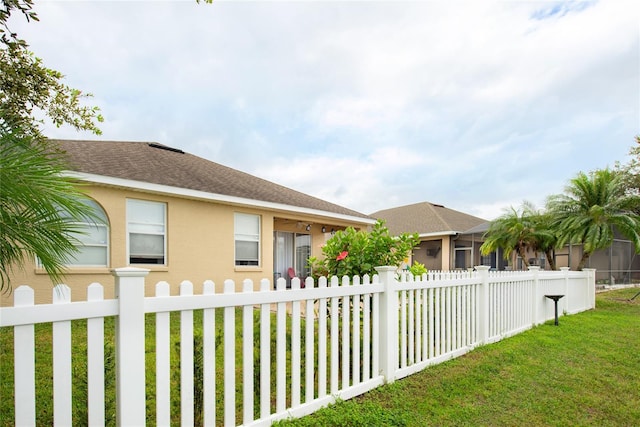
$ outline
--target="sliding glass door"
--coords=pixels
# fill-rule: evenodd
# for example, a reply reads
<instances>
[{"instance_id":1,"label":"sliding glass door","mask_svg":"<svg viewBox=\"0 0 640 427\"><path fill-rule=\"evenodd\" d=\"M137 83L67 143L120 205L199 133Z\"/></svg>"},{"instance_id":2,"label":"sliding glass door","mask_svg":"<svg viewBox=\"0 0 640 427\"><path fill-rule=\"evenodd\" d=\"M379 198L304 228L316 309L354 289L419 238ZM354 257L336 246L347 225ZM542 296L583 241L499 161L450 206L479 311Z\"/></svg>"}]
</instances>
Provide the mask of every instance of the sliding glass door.
<instances>
[{"instance_id":1,"label":"sliding glass door","mask_svg":"<svg viewBox=\"0 0 640 427\"><path fill-rule=\"evenodd\" d=\"M310 273L307 261L311 254L311 236L308 234L274 231L274 281L281 277L286 279L288 288L290 284L291 277L298 277L303 281Z\"/></svg>"}]
</instances>

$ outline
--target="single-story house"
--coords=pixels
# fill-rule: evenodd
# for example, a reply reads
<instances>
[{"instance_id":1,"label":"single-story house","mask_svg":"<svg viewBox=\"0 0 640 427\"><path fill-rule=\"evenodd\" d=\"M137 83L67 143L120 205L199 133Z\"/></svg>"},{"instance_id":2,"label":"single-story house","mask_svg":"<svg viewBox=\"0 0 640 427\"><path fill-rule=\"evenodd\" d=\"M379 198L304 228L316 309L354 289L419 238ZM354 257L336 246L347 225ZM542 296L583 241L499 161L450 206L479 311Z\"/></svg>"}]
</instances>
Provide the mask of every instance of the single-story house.
<instances>
[{"instance_id":1,"label":"single-story house","mask_svg":"<svg viewBox=\"0 0 640 427\"><path fill-rule=\"evenodd\" d=\"M487 224L487 220L463 213L446 207L442 205L428 202L423 202L379 211L369 215L374 218L384 220L387 227L392 235L399 235L403 233L418 233L420 240L420 245L413 251L410 263L416 261L425 265L426 269L447 271L457 269L468 269L486 262L479 253L479 248L482 243L482 231L475 228Z\"/></svg>"},{"instance_id":2,"label":"single-story house","mask_svg":"<svg viewBox=\"0 0 640 427\"><path fill-rule=\"evenodd\" d=\"M640 256L636 253L632 242L623 237L620 233L616 233L615 238L610 248L595 251L588 259L585 268L596 268L596 281L609 284L622 283L632 283L640 281ZM482 265L487 265L496 270L523 270L525 266L524 262L514 251L509 255L508 260L504 260L503 250L480 257ZM583 248L581 244L571 244L555 250L553 256L557 268L567 267L576 271L583 254ZM545 254L541 252L537 253L529 250L526 254L528 265L537 266L544 270L552 269ZM473 241L482 241L490 223L486 222L466 231L465 235L470 235Z\"/></svg>"},{"instance_id":3,"label":"single-story house","mask_svg":"<svg viewBox=\"0 0 640 427\"><path fill-rule=\"evenodd\" d=\"M478 265L490 266L494 270L521 270L526 267L523 261L514 251L505 259L503 249L486 255L480 254L480 247L484 241L484 236L490 225L489 221L429 202L423 202L374 212L369 216L384 220L392 235L398 235L404 233L419 233L420 245L413 252L408 264L416 261L423 264L430 270L443 270L468 269ZM636 254L633 243L617 232L612 247L594 252L587 261L586 267L596 269L596 281L603 283L637 283L640 279L640 254ZM553 254L557 268L566 267L576 270L583 253L582 244L573 244L555 250ZM551 268L545 254L530 251L525 255L529 265L537 266L547 270Z\"/></svg>"},{"instance_id":4,"label":"single-story house","mask_svg":"<svg viewBox=\"0 0 640 427\"><path fill-rule=\"evenodd\" d=\"M64 282L72 288L72 300L85 300L87 284L98 282L105 285L105 298L113 297L112 269L127 266L149 269L146 294L153 295L155 282L164 281L170 283L175 294L181 281L190 280L198 289L205 280L212 279L221 293L224 280L233 278L239 291L244 279L252 279L257 287L261 279L296 276L304 279L309 273L307 262L308 256L320 256L322 247L333 232L351 226L357 229L366 229L376 222L374 218L347 208L308 195L165 145L142 142L68 140L53 140L67 155L70 168L69 175L76 178L91 199L90 203L104 220L104 225L85 224L88 234L82 237L82 247L68 267ZM36 303L51 303L52 284L47 274L35 261L24 269L15 269L11 282L13 288L26 283L35 289ZM12 305L12 294L0 294L0 305Z\"/></svg>"}]
</instances>

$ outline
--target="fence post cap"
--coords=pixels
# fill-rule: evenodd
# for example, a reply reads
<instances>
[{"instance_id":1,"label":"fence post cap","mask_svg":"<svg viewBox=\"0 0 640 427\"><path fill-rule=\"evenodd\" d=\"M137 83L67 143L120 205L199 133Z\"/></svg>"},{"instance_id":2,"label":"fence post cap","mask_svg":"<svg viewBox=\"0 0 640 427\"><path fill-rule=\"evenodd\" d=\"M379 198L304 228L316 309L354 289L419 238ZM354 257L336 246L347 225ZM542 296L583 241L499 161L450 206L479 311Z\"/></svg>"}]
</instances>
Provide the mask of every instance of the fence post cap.
<instances>
[{"instance_id":1,"label":"fence post cap","mask_svg":"<svg viewBox=\"0 0 640 427\"><path fill-rule=\"evenodd\" d=\"M569 271L570 269L570 267L559 267L559 270L562 271Z\"/></svg>"},{"instance_id":2,"label":"fence post cap","mask_svg":"<svg viewBox=\"0 0 640 427\"><path fill-rule=\"evenodd\" d=\"M540 266L529 266L528 269L530 271L540 271Z\"/></svg>"},{"instance_id":3,"label":"fence post cap","mask_svg":"<svg viewBox=\"0 0 640 427\"><path fill-rule=\"evenodd\" d=\"M476 266L474 267L476 271L488 271L490 268L490 266L480 265L481 266Z\"/></svg>"},{"instance_id":4,"label":"fence post cap","mask_svg":"<svg viewBox=\"0 0 640 427\"><path fill-rule=\"evenodd\" d=\"M123 267L121 268L116 268L111 270L111 275L118 277L144 277L148 275L150 271L149 269L140 268L134 267Z\"/></svg>"},{"instance_id":5,"label":"fence post cap","mask_svg":"<svg viewBox=\"0 0 640 427\"><path fill-rule=\"evenodd\" d=\"M397 267L393 266L378 266L380 267L375 267L375 270L381 273L384 272L392 271L396 271L397 269Z\"/></svg>"}]
</instances>

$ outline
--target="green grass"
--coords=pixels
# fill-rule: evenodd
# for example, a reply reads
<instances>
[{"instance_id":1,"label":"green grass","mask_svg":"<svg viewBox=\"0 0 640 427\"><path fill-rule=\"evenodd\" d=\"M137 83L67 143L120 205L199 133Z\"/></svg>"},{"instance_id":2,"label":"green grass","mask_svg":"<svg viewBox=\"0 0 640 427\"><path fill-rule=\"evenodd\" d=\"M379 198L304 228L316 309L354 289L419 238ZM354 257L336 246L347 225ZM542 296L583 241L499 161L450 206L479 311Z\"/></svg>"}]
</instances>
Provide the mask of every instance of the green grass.
<instances>
[{"instance_id":1,"label":"green grass","mask_svg":"<svg viewBox=\"0 0 640 427\"><path fill-rule=\"evenodd\" d=\"M596 425L601 426L640 425L640 297L632 303L625 301L636 293L638 289L627 289L598 295L596 310L561 318L558 328L551 322L496 344L479 348L460 358L438 365L349 401L339 403L303 419L280 422L284 426L347 426L360 425L383 426L466 425ZM53 417L51 377L52 373L51 324L36 325L37 425L51 425ZM86 425L86 385L83 379L86 375L86 321L73 322L73 345L74 425ZM1 328L0 333L0 427L13 425L13 336L11 328ZM178 374L179 332L177 314L172 316L172 421L178 425L180 412ZM155 348L151 338L147 344L147 391L148 425L155 425ZM115 425L114 378L107 375L107 425ZM237 422L241 423L241 353L239 340L236 349ZM222 379L222 345L218 345L216 377ZM106 319L107 341L112 342L113 319ZM147 334L154 335L154 315L147 316ZM107 362L113 361L113 344L106 344ZM222 310L216 310L216 328L223 326ZM217 382L218 403L222 401L223 386ZM237 311L236 330L241 332L242 322ZM200 312L195 312L196 324L200 323ZM223 414L220 410L216 416L219 423ZM301 334L304 340L304 321ZM301 358L304 364L304 345ZM272 317L272 330L276 321Z\"/></svg>"},{"instance_id":2,"label":"green grass","mask_svg":"<svg viewBox=\"0 0 640 427\"><path fill-rule=\"evenodd\" d=\"M340 402L305 418L280 422L279 426L429 426L459 425L464 426L640 426L640 298L627 302L639 289L626 289L598 295L595 310L561 318L557 327L551 322L495 344L479 348L460 358L435 366L346 402Z\"/></svg>"},{"instance_id":3,"label":"green grass","mask_svg":"<svg viewBox=\"0 0 640 427\"><path fill-rule=\"evenodd\" d=\"M52 325L48 323L35 325L36 367L36 420L38 425L53 425L53 397L52 378L53 374ZM72 321L72 353L73 419L74 425L87 425L87 360L86 355L87 347L86 320ZM0 328L0 427L12 426L14 422L13 328ZM107 425L116 425L115 391L115 369L114 318L105 318L105 399L105 420ZM172 424L178 425L180 421L180 329L179 312L172 312L170 325L171 401ZM149 313L146 317L146 392L147 426L156 425L155 342L155 315ZM224 384L224 346L222 335L224 310L216 309L216 418L219 425L224 418L223 406ZM236 309L235 326L237 340L235 344L236 392L236 421L242 423L243 362L242 351L242 309ZM258 311L254 311L254 334L255 340L254 357L256 361L254 372L254 417L259 418L259 340ZM201 353L202 310L195 310L194 315L194 357ZM286 355L287 391L291 385L289 374L291 370L291 319L287 316ZM275 384L276 349L275 340L271 342L272 368L271 396L275 396ZM272 312L271 321L271 336L275 337L277 320ZM303 344L301 348L301 373L305 372L305 349ZM305 321L301 319L301 339L304 344L305 332ZM291 396L287 394L287 406L290 406ZM202 424L196 412L196 425ZM304 397L304 379L300 396ZM275 398L270 407L275 412ZM198 366L194 366L194 372L198 375ZM198 400L197 388L195 399Z\"/></svg>"}]
</instances>

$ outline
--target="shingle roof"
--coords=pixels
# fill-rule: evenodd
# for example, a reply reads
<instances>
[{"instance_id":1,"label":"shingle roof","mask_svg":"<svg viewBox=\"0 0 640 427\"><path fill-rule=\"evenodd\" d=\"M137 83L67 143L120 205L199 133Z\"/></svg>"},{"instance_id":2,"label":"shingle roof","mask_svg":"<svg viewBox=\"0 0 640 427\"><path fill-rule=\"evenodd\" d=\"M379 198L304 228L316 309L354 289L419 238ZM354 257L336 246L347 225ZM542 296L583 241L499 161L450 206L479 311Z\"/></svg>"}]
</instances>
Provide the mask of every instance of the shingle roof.
<instances>
[{"instance_id":1,"label":"shingle roof","mask_svg":"<svg viewBox=\"0 0 640 427\"><path fill-rule=\"evenodd\" d=\"M70 169L74 171L200 191L211 193L322 211L372 220L369 216L341 206L325 201L234 169L161 144L142 142L111 141L61 140L50 140L62 148L67 154Z\"/></svg>"},{"instance_id":2,"label":"shingle roof","mask_svg":"<svg viewBox=\"0 0 640 427\"><path fill-rule=\"evenodd\" d=\"M444 207L444 206L427 202L420 203L382 210L369 215L375 218L386 220L386 225L392 235L398 235L406 232L422 234L456 232L461 233L488 221L483 219Z\"/></svg>"}]
</instances>

